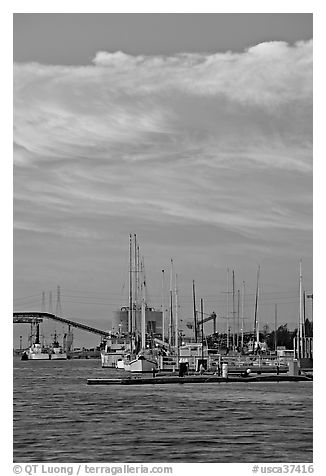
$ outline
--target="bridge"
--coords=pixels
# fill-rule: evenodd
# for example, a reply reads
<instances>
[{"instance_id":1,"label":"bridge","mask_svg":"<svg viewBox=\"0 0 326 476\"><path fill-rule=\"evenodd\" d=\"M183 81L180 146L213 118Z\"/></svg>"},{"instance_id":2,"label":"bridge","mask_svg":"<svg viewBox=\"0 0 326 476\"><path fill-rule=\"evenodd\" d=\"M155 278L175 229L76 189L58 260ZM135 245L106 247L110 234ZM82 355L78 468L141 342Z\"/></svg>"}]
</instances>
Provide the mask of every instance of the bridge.
<instances>
[{"instance_id":1,"label":"bridge","mask_svg":"<svg viewBox=\"0 0 326 476\"><path fill-rule=\"evenodd\" d=\"M14 317L13 319L13 323L24 323L33 324L42 323L43 321L44 320L40 318L22 317Z\"/></svg>"},{"instance_id":2,"label":"bridge","mask_svg":"<svg viewBox=\"0 0 326 476\"><path fill-rule=\"evenodd\" d=\"M38 323L43 321L43 319L50 319L84 331L99 335L103 337L108 337L112 334L110 332L101 330L72 320L61 317L51 313L45 312L13 312L13 323Z\"/></svg>"}]
</instances>

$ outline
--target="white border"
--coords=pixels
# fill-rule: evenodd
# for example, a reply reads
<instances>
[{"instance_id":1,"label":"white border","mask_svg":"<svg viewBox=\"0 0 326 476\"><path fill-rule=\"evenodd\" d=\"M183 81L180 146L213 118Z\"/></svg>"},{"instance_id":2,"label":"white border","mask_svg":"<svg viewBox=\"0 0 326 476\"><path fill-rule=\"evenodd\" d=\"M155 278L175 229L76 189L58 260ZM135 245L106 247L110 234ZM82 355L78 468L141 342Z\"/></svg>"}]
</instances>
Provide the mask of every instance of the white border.
<instances>
[{"instance_id":1,"label":"white border","mask_svg":"<svg viewBox=\"0 0 326 476\"><path fill-rule=\"evenodd\" d=\"M325 128L324 121L319 121L324 115L325 99L324 95L325 81L323 64L325 60L325 45L324 36L325 24L324 6L322 2L312 1L241 1L215 2L204 0L194 2L174 1L107 1L102 0L82 1L67 1L57 0L37 1L5 1L0 8L1 49L2 69L1 80L2 107L1 128L3 141L1 167L1 216L5 231L5 238L2 232L1 263L2 319L2 343L9 336L5 343L8 348L3 350L2 358L5 363L2 375L2 413L1 418L3 430L1 434L1 446L10 467L4 474L12 474L11 462L12 447L12 367L10 358L12 354L11 344L12 326L11 322L12 300L12 142L12 13L34 13L38 12L47 13L126 13L295 13L314 13L314 95L315 99L314 128L314 266L315 295L314 320L317 323L319 332L315 332L315 353L314 412L316 416L314 429L315 453L314 461L315 475L322 474L324 433L322 416L324 412L323 354L319 350L325 348L325 307L322 301L324 278L321 278L321 269L325 262L325 245L324 222L326 213L323 205L325 201L324 193L325 183L324 163L326 156L322 152L324 144ZM230 464L226 467L218 464L216 469L223 474L251 474L242 465ZM185 464L183 469L189 474L198 474L198 466L193 470ZM318 294L321 300L318 305ZM206 470L212 469L205 465Z\"/></svg>"}]
</instances>

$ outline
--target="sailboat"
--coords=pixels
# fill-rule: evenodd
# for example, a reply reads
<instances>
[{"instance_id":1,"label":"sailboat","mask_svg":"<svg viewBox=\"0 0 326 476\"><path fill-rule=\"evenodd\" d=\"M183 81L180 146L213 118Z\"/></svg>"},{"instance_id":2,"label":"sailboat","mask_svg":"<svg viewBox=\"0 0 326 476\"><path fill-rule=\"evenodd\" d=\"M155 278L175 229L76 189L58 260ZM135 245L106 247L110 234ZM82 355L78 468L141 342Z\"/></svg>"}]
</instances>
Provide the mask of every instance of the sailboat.
<instances>
[{"instance_id":1,"label":"sailboat","mask_svg":"<svg viewBox=\"0 0 326 476\"><path fill-rule=\"evenodd\" d=\"M145 295L146 283L144 269L144 264L142 260L141 269L142 282L141 285L142 296L141 303L141 349L136 358L131 360L130 361L129 365L125 366L125 370L132 372L141 373L151 372L155 371L157 366L157 362L150 350L146 350L146 308ZM137 328L136 331L137 334Z\"/></svg>"},{"instance_id":2,"label":"sailboat","mask_svg":"<svg viewBox=\"0 0 326 476\"><path fill-rule=\"evenodd\" d=\"M101 354L102 367L111 367L115 366L118 369L133 372L152 372L157 365L156 359L153 355L151 349L146 348L146 311L152 311L146 307L145 296L145 289L146 285L145 281L144 264L142 261L140 272L139 247L137 243L136 235L129 234L129 306L120 309L128 312L127 319L128 323L127 336L123 346L118 350L112 352L111 344L108 342ZM142 290L141 310L139 302L140 286ZM139 320L141 320L141 343L139 332ZM142 278L142 283L140 283L140 275ZM112 337L112 341L117 340Z\"/></svg>"},{"instance_id":3,"label":"sailboat","mask_svg":"<svg viewBox=\"0 0 326 476\"><path fill-rule=\"evenodd\" d=\"M255 300L255 307L254 328L254 337L253 348L253 352L258 352L261 347L261 345L259 341L259 330L258 313L259 293L259 284L260 270L260 266L258 266L257 273L257 282Z\"/></svg>"}]
</instances>

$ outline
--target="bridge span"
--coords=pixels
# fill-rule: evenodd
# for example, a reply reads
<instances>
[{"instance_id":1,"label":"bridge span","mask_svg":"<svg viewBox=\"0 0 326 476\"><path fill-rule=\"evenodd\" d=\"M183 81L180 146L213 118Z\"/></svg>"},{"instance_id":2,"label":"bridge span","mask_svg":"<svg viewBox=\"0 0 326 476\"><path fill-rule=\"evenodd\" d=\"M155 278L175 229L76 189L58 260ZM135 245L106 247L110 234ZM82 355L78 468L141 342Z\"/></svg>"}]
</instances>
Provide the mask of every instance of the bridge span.
<instances>
[{"instance_id":1,"label":"bridge span","mask_svg":"<svg viewBox=\"0 0 326 476\"><path fill-rule=\"evenodd\" d=\"M23 323L33 324L42 323L43 321L44 320L39 318L23 317L14 317L13 320L14 325L16 323L20 324Z\"/></svg>"},{"instance_id":2,"label":"bridge span","mask_svg":"<svg viewBox=\"0 0 326 476\"><path fill-rule=\"evenodd\" d=\"M110 336L110 332L101 330L72 320L61 317L51 313L45 312L13 312L13 323L20 323L33 322L35 323L40 322L44 319L51 319L58 322L65 324L78 329L95 334L101 335L102 337L106 337Z\"/></svg>"}]
</instances>

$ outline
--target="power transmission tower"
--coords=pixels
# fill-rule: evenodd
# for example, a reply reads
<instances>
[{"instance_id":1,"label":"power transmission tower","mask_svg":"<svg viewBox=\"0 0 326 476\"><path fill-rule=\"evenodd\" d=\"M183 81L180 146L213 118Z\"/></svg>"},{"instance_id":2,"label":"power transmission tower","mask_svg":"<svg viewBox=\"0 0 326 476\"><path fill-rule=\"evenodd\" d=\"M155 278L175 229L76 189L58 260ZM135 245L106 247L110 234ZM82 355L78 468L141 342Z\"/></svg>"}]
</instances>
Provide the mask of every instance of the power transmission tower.
<instances>
[{"instance_id":1,"label":"power transmission tower","mask_svg":"<svg viewBox=\"0 0 326 476\"><path fill-rule=\"evenodd\" d=\"M52 295L52 291L50 291L49 294L49 303L48 312L51 314L53 314L53 306Z\"/></svg>"},{"instance_id":2,"label":"power transmission tower","mask_svg":"<svg viewBox=\"0 0 326 476\"><path fill-rule=\"evenodd\" d=\"M42 291L42 299L41 312L45 312L45 293L46 292Z\"/></svg>"},{"instance_id":3,"label":"power transmission tower","mask_svg":"<svg viewBox=\"0 0 326 476\"><path fill-rule=\"evenodd\" d=\"M60 317L61 316L62 316L61 296L60 286L57 286L57 292L56 309L56 315Z\"/></svg>"}]
</instances>

